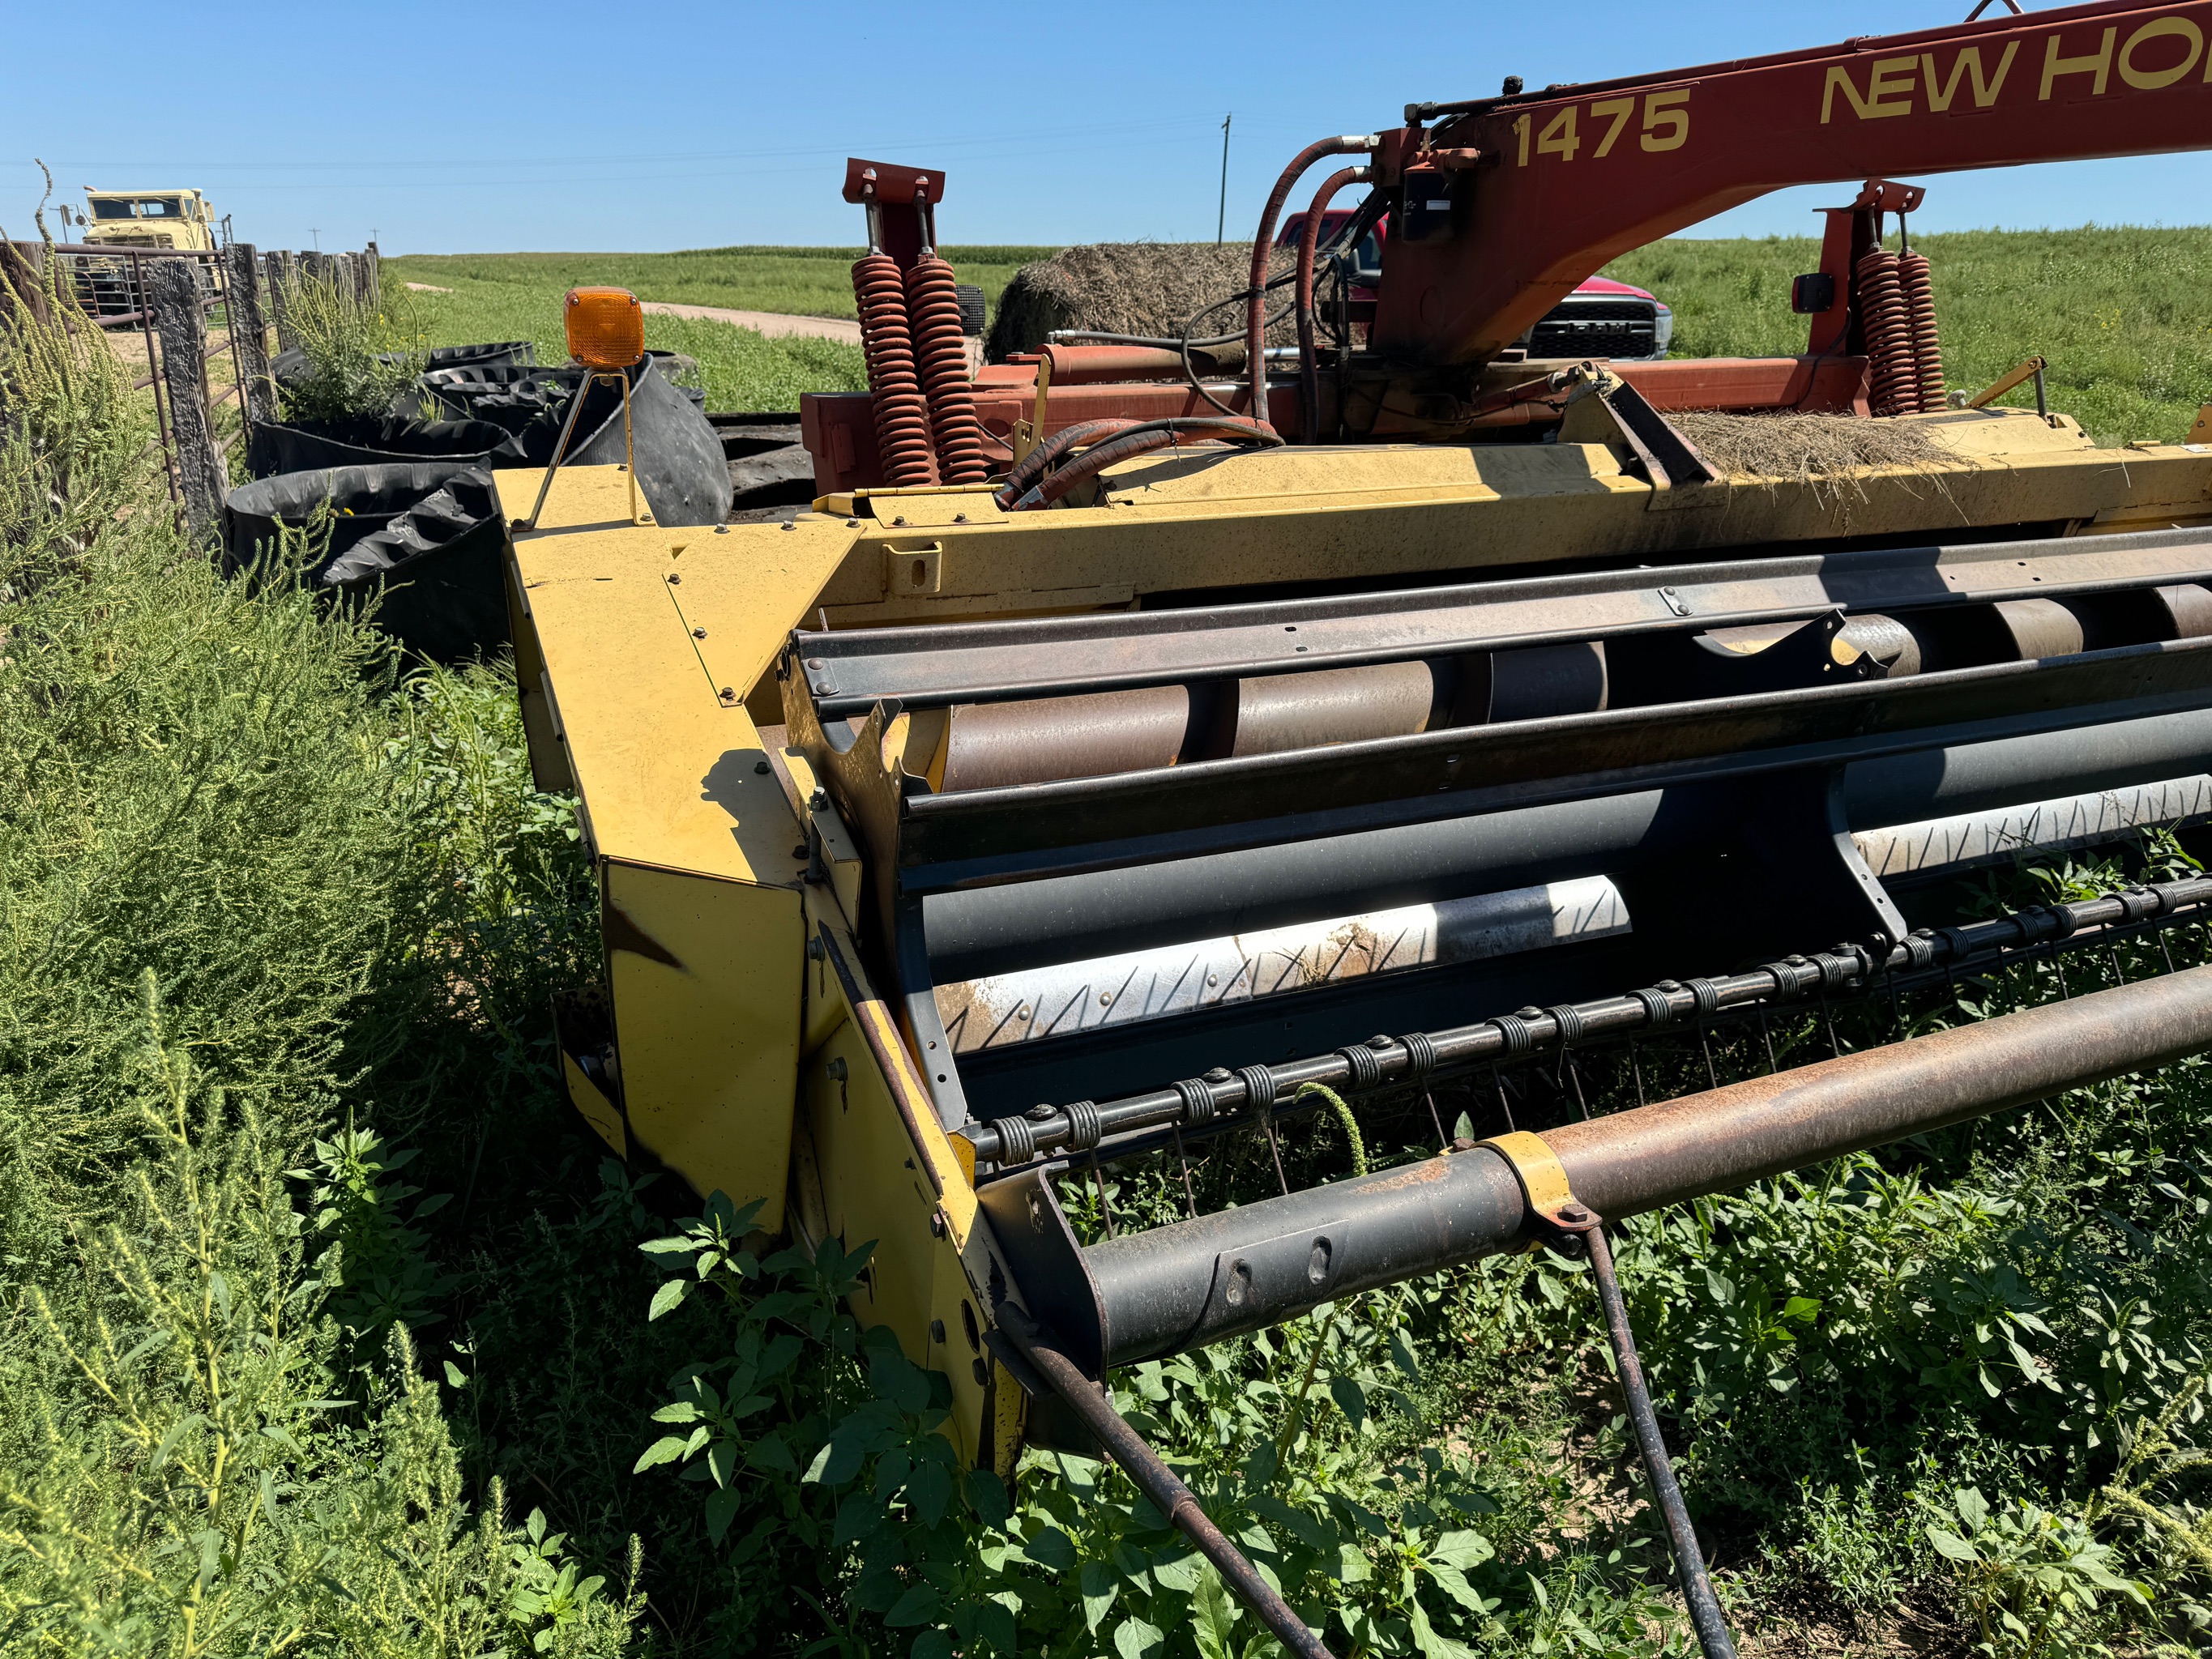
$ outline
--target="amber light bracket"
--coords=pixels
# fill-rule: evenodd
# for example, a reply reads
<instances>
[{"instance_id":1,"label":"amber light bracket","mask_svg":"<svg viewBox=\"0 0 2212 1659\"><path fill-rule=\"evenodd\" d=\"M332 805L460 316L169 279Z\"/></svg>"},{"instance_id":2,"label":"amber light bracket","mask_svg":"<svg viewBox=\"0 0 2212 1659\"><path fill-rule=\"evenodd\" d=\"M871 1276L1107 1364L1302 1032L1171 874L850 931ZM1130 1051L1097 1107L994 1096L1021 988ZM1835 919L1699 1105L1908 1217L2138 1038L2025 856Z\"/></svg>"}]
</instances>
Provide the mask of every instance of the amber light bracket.
<instances>
[{"instance_id":1,"label":"amber light bracket","mask_svg":"<svg viewBox=\"0 0 2212 1659\"><path fill-rule=\"evenodd\" d=\"M564 327L571 357L586 370L569 407L551 462L545 472L532 514L517 526L526 532L536 528L555 475L564 459L577 419L593 382L611 379L621 386L631 520L637 521L638 510L629 371L645 356L642 307L632 293L615 287L586 287L570 289L564 301Z\"/></svg>"}]
</instances>

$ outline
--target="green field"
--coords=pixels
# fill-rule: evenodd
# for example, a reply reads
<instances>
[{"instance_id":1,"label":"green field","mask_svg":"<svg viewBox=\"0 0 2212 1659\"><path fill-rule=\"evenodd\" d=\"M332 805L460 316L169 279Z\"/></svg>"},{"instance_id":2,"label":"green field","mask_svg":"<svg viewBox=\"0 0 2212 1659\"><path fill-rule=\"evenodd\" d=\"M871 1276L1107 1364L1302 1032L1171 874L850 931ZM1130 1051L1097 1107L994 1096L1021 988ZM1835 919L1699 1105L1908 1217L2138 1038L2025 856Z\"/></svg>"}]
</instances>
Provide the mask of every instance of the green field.
<instances>
[{"instance_id":1,"label":"green field","mask_svg":"<svg viewBox=\"0 0 2212 1659\"><path fill-rule=\"evenodd\" d=\"M2212 229L2117 229L1940 234L1916 243L1930 258L1950 385L1978 389L2031 354L2047 356L2051 405L2078 416L2101 443L2180 436L2212 394L2212 311L2203 297L2212 265ZM397 278L453 289L453 295L413 295L431 343L530 337L553 362L562 359L558 296L577 283L617 283L647 299L848 319L854 314L848 267L860 249L739 247L676 253L407 256L386 262ZM1790 278L1818 265L1818 242L1810 238L1662 240L1613 263L1606 274L1651 289L1676 310L1676 356L1784 354L1803 349L1805 325L1788 309ZM799 391L858 388L865 380L857 351L830 343L765 340L717 324L649 319L648 343L701 358L713 409L791 409ZM1051 254L1045 247L947 248L961 279L982 285L993 302L1020 263ZM2030 402L2026 390L2005 401Z\"/></svg>"}]
</instances>

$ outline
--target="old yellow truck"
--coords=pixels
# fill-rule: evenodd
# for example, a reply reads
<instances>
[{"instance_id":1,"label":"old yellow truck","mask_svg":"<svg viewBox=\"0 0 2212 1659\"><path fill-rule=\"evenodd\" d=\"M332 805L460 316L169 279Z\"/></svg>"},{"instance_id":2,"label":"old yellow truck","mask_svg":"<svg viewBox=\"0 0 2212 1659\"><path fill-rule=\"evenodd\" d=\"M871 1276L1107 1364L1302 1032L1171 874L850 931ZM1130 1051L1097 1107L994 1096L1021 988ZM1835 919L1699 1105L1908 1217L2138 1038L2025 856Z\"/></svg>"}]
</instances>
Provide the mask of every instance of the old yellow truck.
<instances>
[{"instance_id":1,"label":"old yellow truck","mask_svg":"<svg viewBox=\"0 0 2212 1659\"><path fill-rule=\"evenodd\" d=\"M114 248L119 256L136 250L217 252L216 221L204 195L198 190L100 191L86 186L88 201L82 245L100 248ZM97 314L117 314L139 309L130 259L88 255L73 261L80 304ZM204 261L199 263L204 287L212 284L212 274Z\"/></svg>"}]
</instances>

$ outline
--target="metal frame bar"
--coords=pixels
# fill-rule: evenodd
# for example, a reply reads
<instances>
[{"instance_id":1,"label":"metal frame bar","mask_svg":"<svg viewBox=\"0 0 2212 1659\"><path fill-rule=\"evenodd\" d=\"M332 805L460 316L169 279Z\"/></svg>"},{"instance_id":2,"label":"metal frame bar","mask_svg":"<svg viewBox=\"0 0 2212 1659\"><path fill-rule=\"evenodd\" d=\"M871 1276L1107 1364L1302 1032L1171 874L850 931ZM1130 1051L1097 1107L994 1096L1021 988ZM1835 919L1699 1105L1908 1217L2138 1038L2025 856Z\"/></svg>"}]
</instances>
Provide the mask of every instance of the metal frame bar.
<instances>
[{"instance_id":1,"label":"metal frame bar","mask_svg":"<svg viewBox=\"0 0 2212 1659\"><path fill-rule=\"evenodd\" d=\"M1872 681L1653 705L1437 732L1091 778L950 793L907 793L897 802L896 847L872 847L872 854L899 868L902 890L910 893L1135 864L1310 836L1698 781L1834 765L2191 709L2212 702L2212 636ZM878 759L885 720L879 709L849 749L839 753L814 725L793 727L793 745L826 758L830 772L854 801L890 789Z\"/></svg>"},{"instance_id":2,"label":"metal frame bar","mask_svg":"<svg viewBox=\"0 0 2212 1659\"><path fill-rule=\"evenodd\" d=\"M1205 1512L1189 1488L1114 1407L1101 1385L1086 1376L1017 1304L1000 1303L994 1322L1035 1375L1024 1386L1040 1383L1058 1396L1171 1524L1182 1532L1222 1576L1224 1581L1289 1651L1302 1659L1333 1659L1330 1650Z\"/></svg>"},{"instance_id":3,"label":"metal frame bar","mask_svg":"<svg viewBox=\"0 0 2212 1659\"><path fill-rule=\"evenodd\" d=\"M1755 622L1802 620L1835 611L1917 610L2212 579L2212 532L2188 528L2081 538L2049 538L1757 558L1231 606L792 635L791 654L823 719L858 714L893 698L906 710L1051 695L1075 695L1200 678L1340 667L1649 632L1703 630Z\"/></svg>"}]
</instances>

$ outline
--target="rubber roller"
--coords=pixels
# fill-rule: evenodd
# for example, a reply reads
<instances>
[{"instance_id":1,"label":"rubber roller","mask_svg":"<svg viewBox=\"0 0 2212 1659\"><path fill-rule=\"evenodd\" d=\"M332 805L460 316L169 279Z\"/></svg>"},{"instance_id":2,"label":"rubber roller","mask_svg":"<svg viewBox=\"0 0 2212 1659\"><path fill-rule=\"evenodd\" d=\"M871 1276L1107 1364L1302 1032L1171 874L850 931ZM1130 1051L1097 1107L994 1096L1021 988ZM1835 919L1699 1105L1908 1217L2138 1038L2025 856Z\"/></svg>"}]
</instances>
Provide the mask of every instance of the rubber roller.
<instances>
[{"instance_id":1,"label":"rubber roller","mask_svg":"<svg viewBox=\"0 0 2212 1659\"><path fill-rule=\"evenodd\" d=\"M1498 723L1603 710L1608 705L1610 685L1604 643L1578 641L1492 653L1472 661L1461 685L1452 724Z\"/></svg>"},{"instance_id":2,"label":"rubber roller","mask_svg":"<svg viewBox=\"0 0 2212 1659\"><path fill-rule=\"evenodd\" d=\"M1167 767L1177 762L1189 734L1193 700L1189 689L1178 684L1125 691L1027 701L956 706L951 712L939 751L927 766L933 782L945 792L990 788Z\"/></svg>"},{"instance_id":3,"label":"rubber roller","mask_svg":"<svg viewBox=\"0 0 2212 1659\"><path fill-rule=\"evenodd\" d=\"M1449 661L1416 661L1244 678L1225 699L1213 753L1233 757L1265 754L1419 732L1444 723L1460 675L1456 665Z\"/></svg>"}]
</instances>

